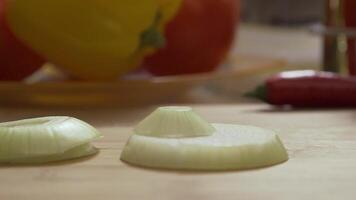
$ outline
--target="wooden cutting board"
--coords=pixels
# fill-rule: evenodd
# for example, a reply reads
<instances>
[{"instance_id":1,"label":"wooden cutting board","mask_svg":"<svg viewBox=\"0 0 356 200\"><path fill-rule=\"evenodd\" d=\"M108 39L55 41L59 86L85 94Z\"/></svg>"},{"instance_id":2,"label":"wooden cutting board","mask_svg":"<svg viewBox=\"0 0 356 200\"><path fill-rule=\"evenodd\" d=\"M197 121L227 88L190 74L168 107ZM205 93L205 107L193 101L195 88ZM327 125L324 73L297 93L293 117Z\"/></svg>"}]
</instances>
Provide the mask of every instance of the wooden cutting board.
<instances>
[{"instance_id":1,"label":"wooden cutting board","mask_svg":"<svg viewBox=\"0 0 356 200\"><path fill-rule=\"evenodd\" d=\"M261 104L245 104L243 105L194 105L195 110L211 122L249 124L273 129L278 132L288 151L291 160L279 165L255 170L220 172L205 172L161 171L133 167L123 163L119 159L120 153L129 136L132 126L155 108L145 107L125 110L112 108L94 109L65 109L49 108L45 109L27 108L2 108L0 115L0 121L47 115L71 115L87 121L94 125L106 136L94 144L101 149L99 154L91 158L62 163L58 163L45 166L0 166L0 200L98 200L124 200L128 199L161 200L171 199L176 200L214 199L233 200L239 199L246 200L268 199L279 200L302 199L323 200L340 199L356 199L356 110L277 110Z\"/></svg>"}]
</instances>

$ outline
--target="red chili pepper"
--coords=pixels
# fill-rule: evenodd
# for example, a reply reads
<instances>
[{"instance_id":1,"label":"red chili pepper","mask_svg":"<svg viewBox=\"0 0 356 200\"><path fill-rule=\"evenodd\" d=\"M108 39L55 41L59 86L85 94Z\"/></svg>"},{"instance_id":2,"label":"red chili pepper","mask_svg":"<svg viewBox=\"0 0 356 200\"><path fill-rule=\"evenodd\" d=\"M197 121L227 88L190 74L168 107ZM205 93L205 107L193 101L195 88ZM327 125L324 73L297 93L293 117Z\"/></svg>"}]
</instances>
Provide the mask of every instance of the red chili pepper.
<instances>
[{"instance_id":1,"label":"red chili pepper","mask_svg":"<svg viewBox=\"0 0 356 200\"><path fill-rule=\"evenodd\" d=\"M301 107L347 107L356 106L356 77L345 77L334 73L326 72L320 72L309 70L303 71L293 71L280 73L271 77L262 85L252 92L247 94L247 96L260 99L274 105L289 105Z\"/></svg>"}]
</instances>

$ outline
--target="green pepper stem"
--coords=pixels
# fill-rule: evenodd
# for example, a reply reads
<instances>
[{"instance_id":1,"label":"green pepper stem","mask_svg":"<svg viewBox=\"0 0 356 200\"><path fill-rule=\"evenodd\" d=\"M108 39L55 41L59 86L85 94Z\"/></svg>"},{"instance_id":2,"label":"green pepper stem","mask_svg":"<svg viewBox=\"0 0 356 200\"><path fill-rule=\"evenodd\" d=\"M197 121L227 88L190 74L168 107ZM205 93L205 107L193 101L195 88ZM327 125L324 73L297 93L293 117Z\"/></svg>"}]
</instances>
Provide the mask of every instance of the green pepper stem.
<instances>
[{"instance_id":1,"label":"green pepper stem","mask_svg":"<svg viewBox=\"0 0 356 200\"><path fill-rule=\"evenodd\" d=\"M267 88L265 84L264 84L257 86L255 90L251 91L248 92L243 95L246 97L253 98L261 100L266 102L268 101L267 96Z\"/></svg>"}]
</instances>

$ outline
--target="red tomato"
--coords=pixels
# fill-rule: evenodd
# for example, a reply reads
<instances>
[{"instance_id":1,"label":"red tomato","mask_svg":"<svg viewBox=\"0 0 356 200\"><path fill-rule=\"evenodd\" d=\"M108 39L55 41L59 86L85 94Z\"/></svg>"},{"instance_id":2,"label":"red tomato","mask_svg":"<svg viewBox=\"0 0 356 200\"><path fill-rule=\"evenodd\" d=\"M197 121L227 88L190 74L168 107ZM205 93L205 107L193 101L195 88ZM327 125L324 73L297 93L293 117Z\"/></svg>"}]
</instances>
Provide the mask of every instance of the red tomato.
<instances>
[{"instance_id":1,"label":"red tomato","mask_svg":"<svg viewBox=\"0 0 356 200\"><path fill-rule=\"evenodd\" d=\"M217 68L220 63L226 58L234 39L239 19L239 0L183 0L182 6L176 17L170 22L166 28L166 46L145 60L144 65L146 69L155 75L170 75L209 72Z\"/></svg>"},{"instance_id":2,"label":"red tomato","mask_svg":"<svg viewBox=\"0 0 356 200\"><path fill-rule=\"evenodd\" d=\"M0 0L0 80L20 80L28 76L41 67L44 62L41 57L36 54L21 42L13 35L6 22L5 15L5 0Z\"/></svg>"}]
</instances>

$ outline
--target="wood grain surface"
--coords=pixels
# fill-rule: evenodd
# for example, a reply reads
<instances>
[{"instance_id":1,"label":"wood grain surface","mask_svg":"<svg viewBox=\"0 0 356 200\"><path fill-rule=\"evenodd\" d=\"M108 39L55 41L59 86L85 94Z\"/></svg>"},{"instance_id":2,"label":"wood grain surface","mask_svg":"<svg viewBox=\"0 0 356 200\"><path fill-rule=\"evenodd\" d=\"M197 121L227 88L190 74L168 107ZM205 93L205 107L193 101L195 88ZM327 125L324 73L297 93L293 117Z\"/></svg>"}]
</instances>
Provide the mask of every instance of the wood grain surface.
<instances>
[{"instance_id":1,"label":"wood grain surface","mask_svg":"<svg viewBox=\"0 0 356 200\"><path fill-rule=\"evenodd\" d=\"M232 200L241 199L246 200L269 199L274 200L285 199L289 200L296 199L321 199L325 200L332 199L355 199L356 193L356 110L285 110L275 109L262 104L234 104L229 105L193 105L195 110L210 122L247 124L268 128L277 131L284 142L291 160L279 165L260 169L240 171L218 172L163 171L139 168L127 165L119 160L120 153L130 134L131 128L141 119L156 107L146 106L129 109L107 108L76 109L54 108L1 108L0 121L48 115L70 115L85 120L97 127L105 137L94 144L101 150L99 154L90 158L41 166L0 166L0 200L124 200L128 199L163 200L217 199Z\"/></svg>"}]
</instances>

